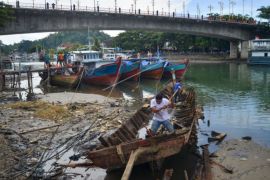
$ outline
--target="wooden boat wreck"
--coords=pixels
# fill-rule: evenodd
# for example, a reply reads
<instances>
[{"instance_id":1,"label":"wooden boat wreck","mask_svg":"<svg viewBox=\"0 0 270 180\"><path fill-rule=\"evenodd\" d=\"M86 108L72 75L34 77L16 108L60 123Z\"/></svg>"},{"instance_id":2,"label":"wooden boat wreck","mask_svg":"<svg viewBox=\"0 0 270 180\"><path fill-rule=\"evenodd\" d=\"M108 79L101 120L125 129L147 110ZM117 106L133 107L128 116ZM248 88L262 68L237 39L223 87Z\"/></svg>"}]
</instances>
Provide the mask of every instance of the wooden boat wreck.
<instances>
[{"instance_id":1,"label":"wooden boat wreck","mask_svg":"<svg viewBox=\"0 0 270 180\"><path fill-rule=\"evenodd\" d=\"M179 153L184 146L192 142L191 138L194 134L195 125L198 118L196 113L195 100L195 93L193 89L189 88L180 92L181 102L176 103L176 107L174 110L174 115L175 119L173 122L175 129L174 133L165 132L161 130L158 135L149 137L145 139L138 139L138 130L145 128L145 124L148 124L152 116L151 110L148 103L146 104L133 115L129 120L122 124L120 128L116 129L113 133L102 135L99 139L101 145L95 149L86 151L85 154L90 163L75 164L69 167L90 166L95 166L106 169L113 169L127 167L122 178L123 179L128 179L130 173L133 165L138 165L143 163L157 161L176 154ZM167 98L171 98L174 94L172 89L173 85L169 84L161 93Z\"/></svg>"},{"instance_id":2,"label":"wooden boat wreck","mask_svg":"<svg viewBox=\"0 0 270 180\"><path fill-rule=\"evenodd\" d=\"M51 68L47 71L41 72L39 72L39 75L44 83L44 81L49 81L51 85L58 86L60 86L72 88L76 87L79 82L80 78L82 78L83 68L84 67L77 67L79 66L71 68L65 67L63 67ZM48 71L49 71L50 71L50 76L48 79ZM74 71L75 70L77 71Z\"/></svg>"}]
</instances>

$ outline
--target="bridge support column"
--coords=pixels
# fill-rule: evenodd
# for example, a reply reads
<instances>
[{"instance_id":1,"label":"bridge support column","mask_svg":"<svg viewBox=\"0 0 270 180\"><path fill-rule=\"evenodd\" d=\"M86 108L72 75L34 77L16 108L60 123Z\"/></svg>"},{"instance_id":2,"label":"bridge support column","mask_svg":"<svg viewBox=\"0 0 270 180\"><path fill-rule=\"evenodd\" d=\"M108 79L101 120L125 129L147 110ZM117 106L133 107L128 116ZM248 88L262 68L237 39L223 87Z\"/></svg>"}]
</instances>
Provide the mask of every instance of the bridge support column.
<instances>
[{"instance_id":1,"label":"bridge support column","mask_svg":"<svg viewBox=\"0 0 270 180\"><path fill-rule=\"evenodd\" d=\"M241 44L241 59L247 59L248 57L249 42L250 41L242 41Z\"/></svg>"},{"instance_id":2,"label":"bridge support column","mask_svg":"<svg viewBox=\"0 0 270 180\"><path fill-rule=\"evenodd\" d=\"M238 42L236 41L231 41L230 44L230 59L236 59L238 56Z\"/></svg>"}]
</instances>

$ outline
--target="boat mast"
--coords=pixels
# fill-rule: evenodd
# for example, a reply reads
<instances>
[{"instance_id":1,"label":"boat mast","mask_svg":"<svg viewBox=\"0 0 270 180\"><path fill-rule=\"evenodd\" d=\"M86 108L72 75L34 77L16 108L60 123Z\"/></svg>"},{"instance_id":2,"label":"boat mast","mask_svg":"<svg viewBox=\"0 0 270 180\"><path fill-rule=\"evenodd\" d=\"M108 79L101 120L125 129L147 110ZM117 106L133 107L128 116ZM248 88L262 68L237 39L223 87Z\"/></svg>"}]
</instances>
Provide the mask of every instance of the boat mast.
<instances>
[{"instance_id":1,"label":"boat mast","mask_svg":"<svg viewBox=\"0 0 270 180\"><path fill-rule=\"evenodd\" d=\"M91 51L91 45L89 31L89 25L88 27L88 40L89 46L88 44L89 48L89 51Z\"/></svg>"}]
</instances>

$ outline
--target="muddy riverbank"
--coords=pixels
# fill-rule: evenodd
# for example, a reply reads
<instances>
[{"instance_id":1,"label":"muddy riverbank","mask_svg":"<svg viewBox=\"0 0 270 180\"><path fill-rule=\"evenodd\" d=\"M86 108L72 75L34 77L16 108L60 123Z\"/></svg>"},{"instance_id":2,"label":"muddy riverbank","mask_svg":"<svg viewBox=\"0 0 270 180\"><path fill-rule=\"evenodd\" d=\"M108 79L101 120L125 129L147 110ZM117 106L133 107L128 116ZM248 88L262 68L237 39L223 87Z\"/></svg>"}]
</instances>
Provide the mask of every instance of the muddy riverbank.
<instances>
[{"instance_id":1,"label":"muddy riverbank","mask_svg":"<svg viewBox=\"0 0 270 180\"><path fill-rule=\"evenodd\" d=\"M270 175L270 149L263 147L256 143L252 141L239 139L234 139L227 141L223 142L219 147L219 149L216 154L219 157L215 158L211 158L215 161L219 163L233 171L233 173L229 173L223 172L221 168L215 165L212 165L213 178L217 180L264 180L268 179Z\"/></svg>"},{"instance_id":2,"label":"muddy riverbank","mask_svg":"<svg viewBox=\"0 0 270 180\"><path fill-rule=\"evenodd\" d=\"M67 93L62 96L63 93L54 93L41 96L41 99L35 101L25 102L9 100L2 103L0 110L0 144L1 148L0 159L0 178L25 178L31 175L35 168L43 168L38 166L43 156L44 152L53 154L53 150L75 137L86 129L90 129L85 136L77 140L82 142L73 146L75 147L84 144L93 134L98 135L121 126L122 122L126 121L134 112L130 111L124 101L120 99L108 99L102 96L92 94L76 94L76 102L69 102L67 96L75 93ZM5 99L10 99L6 93Z\"/></svg>"}]
</instances>

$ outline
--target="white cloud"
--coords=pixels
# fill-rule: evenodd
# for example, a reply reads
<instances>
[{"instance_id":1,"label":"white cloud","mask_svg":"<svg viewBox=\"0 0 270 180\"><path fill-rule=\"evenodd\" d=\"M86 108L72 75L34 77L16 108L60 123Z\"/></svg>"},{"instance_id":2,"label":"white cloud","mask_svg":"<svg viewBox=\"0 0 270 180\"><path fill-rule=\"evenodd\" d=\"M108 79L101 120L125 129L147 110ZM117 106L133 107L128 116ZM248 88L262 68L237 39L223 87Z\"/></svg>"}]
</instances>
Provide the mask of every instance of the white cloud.
<instances>
[{"instance_id":1,"label":"white cloud","mask_svg":"<svg viewBox=\"0 0 270 180\"><path fill-rule=\"evenodd\" d=\"M22 34L8 35L4 35L0 36L0 40L4 43L3 44L9 45L12 44L17 43L23 40L29 40L31 41L41 39L48 36L48 35L52 33L53 32L49 32L44 33L34 33Z\"/></svg>"}]
</instances>

